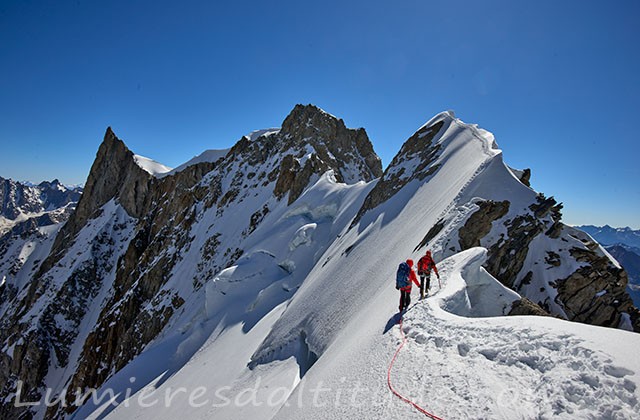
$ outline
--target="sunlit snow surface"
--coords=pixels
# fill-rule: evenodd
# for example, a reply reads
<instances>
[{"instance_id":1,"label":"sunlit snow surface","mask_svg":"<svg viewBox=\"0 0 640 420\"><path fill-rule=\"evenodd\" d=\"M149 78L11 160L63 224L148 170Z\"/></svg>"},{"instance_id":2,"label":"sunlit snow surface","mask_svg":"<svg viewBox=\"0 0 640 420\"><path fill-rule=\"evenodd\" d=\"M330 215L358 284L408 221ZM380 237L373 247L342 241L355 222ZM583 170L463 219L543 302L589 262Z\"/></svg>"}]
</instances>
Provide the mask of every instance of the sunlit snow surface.
<instances>
[{"instance_id":1,"label":"sunlit snow surface","mask_svg":"<svg viewBox=\"0 0 640 420\"><path fill-rule=\"evenodd\" d=\"M137 165L143 169L150 174L155 176L159 176L166 173L171 171L173 169L149 158L142 156L138 155L134 155L134 159Z\"/></svg>"}]
</instances>

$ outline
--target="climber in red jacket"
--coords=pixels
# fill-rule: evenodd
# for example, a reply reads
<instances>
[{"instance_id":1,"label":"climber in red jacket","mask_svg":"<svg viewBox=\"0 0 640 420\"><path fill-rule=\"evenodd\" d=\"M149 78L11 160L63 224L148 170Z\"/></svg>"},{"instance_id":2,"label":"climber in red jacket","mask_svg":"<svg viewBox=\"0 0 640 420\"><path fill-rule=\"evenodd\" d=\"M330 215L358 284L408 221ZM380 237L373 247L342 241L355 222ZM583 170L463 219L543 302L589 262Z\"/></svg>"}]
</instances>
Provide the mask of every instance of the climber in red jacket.
<instances>
[{"instance_id":1,"label":"climber in red jacket","mask_svg":"<svg viewBox=\"0 0 640 420\"><path fill-rule=\"evenodd\" d=\"M425 292L428 292L430 285L430 274L432 269L434 271L438 279L440 279L438 271L434 261L431 254L431 250L427 250L425 255L418 260L418 274L420 277L420 298L421 300L425 298Z\"/></svg>"},{"instance_id":2,"label":"climber in red jacket","mask_svg":"<svg viewBox=\"0 0 640 420\"><path fill-rule=\"evenodd\" d=\"M398 275L399 281L397 278L396 287L401 292L399 310L401 312L409 307L411 299L411 295L412 283L416 284L417 288L421 286L417 279L413 266L413 260L409 259L399 267ZM399 277L406 277L404 280Z\"/></svg>"}]
</instances>

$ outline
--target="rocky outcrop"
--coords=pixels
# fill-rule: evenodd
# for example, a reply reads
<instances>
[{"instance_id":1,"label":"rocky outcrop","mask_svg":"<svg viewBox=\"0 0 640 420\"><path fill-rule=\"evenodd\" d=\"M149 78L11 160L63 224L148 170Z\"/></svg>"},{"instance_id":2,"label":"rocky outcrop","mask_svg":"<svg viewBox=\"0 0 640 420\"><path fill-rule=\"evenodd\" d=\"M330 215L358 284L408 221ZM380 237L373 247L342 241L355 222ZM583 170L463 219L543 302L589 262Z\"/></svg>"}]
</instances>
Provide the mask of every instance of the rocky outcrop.
<instances>
[{"instance_id":1,"label":"rocky outcrop","mask_svg":"<svg viewBox=\"0 0 640 420\"><path fill-rule=\"evenodd\" d=\"M423 181L438 170L440 166L431 164L437 159L440 148L439 144L433 144L434 139L444 125L444 121L439 121L431 125L426 125L413 134L403 145L400 151L395 157L376 185L366 198L364 203L353 222L352 227L356 224L366 212L387 201L412 180L416 179ZM405 167L404 163L415 161L415 167Z\"/></svg>"},{"instance_id":2,"label":"rocky outcrop","mask_svg":"<svg viewBox=\"0 0 640 420\"><path fill-rule=\"evenodd\" d=\"M486 267L491 274L508 287L517 289L515 282L519 274L522 270L530 248L530 244L535 237L544 232L544 224L530 215L526 214L514 218L504 223L508 233L489 248L489 256Z\"/></svg>"},{"instance_id":3,"label":"rocky outcrop","mask_svg":"<svg viewBox=\"0 0 640 420\"><path fill-rule=\"evenodd\" d=\"M2 367L0 371L0 391L4 395L10 395L18 390L18 380L21 381L21 401L38 401L40 397L40 389L42 378L46 375L51 354L48 338L46 331L39 330L23 332L20 325L9 326L5 333L10 339L6 342L11 350L10 355L5 352L0 353L0 363ZM22 408L15 407L15 405L6 400L0 403L0 414L3 419L20 418L32 418L32 415Z\"/></svg>"},{"instance_id":4,"label":"rocky outcrop","mask_svg":"<svg viewBox=\"0 0 640 420\"><path fill-rule=\"evenodd\" d=\"M287 155L282 161L274 190L275 197L281 198L288 193L288 204L293 203L302 193L309 184L313 175L319 175L331 169L332 168L315 154L308 158L303 167L300 167L299 161L291 155Z\"/></svg>"},{"instance_id":5,"label":"rocky outcrop","mask_svg":"<svg viewBox=\"0 0 640 420\"><path fill-rule=\"evenodd\" d=\"M530 181L531 175L531 171L529 168L525 168L522 172L522 174L519 179L520 181L521 182L528 187L531 187Z\"/></svg>"},{"instance_id":6,"label":"rocky outcrop","mask_svg":"<svg viewBox=\"0 0 640 420\"><path fill-rule=\"evenodd\" d=\"M319 162L335 170L336 179L340 182L352 183L362 180L367 182L380 177L382 173L381 160L374 151L364 128L348 129L342 120L330 115L314 105L302 105L298 104L282 123L282 127L277 136L282 142L283 148L296 148L303 152L308 152L304 148L308 145L313 148L316 158L316 165L319 169L323 169ZM297 155L299 159L304 156Z\"/></svg>"},{"instance_id":7,"label":"rocky outcrop","mask_svg":"<svg viewBox=\"0 0 640 420\"><path fill-rule=\"evenodd\" d=\"M507 219L506 216L511 204L507 201L496 202L489 200L477 202L478 209L469 216L465 224L458 231L460 247L461 251L475 246L480 246L480 241L491 231L493 224L497 222L506 228L506 234L502 234L494 243L488 245L489 255L486 266L490 273L508 287L517 290L516 280L523 269L531 241L539 235L545 233L549 235L555 234L556 230L561 227L560 205L552 197L546 198L541 193L530 207L531 212L524 212Z\"/></svg>"},{"instance_id":8,"label":"rocky outcrop","mask_svg":"<svg viewBox=\"0 0 640 420\"><path fill-rule=\"evenodd\" d=\"M442 230L445 226L445 222L444 219L440 219L431 227L421 242L414 248L414 252L415 252L427 246L431 240L435 238Z\"/></svg>"},{"instance_id":9,"label":"rocky outcrop","mask_svg":"<svg viewBox=\"0 0 640 420\"><path fill-rule=\"evenodd\" d=\"M140 217L143 213L144 203L153 177L135 163L134 155L109 127L106 131L103 142L100 146L86 182L84 193L78 203L76 210L60 232L56 239L49 257L42 265L40 274L50 270L56 260L60 258L73 242L75 237L79 231L96 212L111 199L117 199L131 217Z\"/></svg>"},{"instance_id":10,"label":"rocky outcrop","mask_svg":"<svg viewBox=\"0 0 640 420\"><path fill-rule=\"evenodd\" d=\"M530 182L531 175L531 171L529 168L523 169L525 170L520 170L509 167L510 172L524 185L530 188L531 187Z\"/></svg>"},{"instance_id":11,"label":"rocky outcrop","mask_svg":"<svg viewBox=\"0 0 640 420\"><path fill-rule=\"evenodd\" d=\"M352 183L362 180L367 182L380 177L382 173L381 161L375 153L364 129L349 129L345 127L344 122L312 105L297 105L284 121L281 130L269 140L278 144L281 153L288 153L282 161L275 177L277 180L274 193L279 199L288 194L288 203L292 204L309 184L313 176L317 176L331 169L338 182Z\"/></svg>"},{"instance_id":12,"label":"rocky outcrop","mask_svg":"<svg viewBox=\"0 0 640 420\"><path fill-rule=\"evenodd\" d=\"M627 280L626 273L599 250L599 246L586 235L570 236L561 220L561 205L552 198L539 193L527 210L508 217L510 205L509 201L497 202L488 200L477 203L478 209L469 216L463 226L458 230L460 250L482 245L481 241L488 236L495 226L504 232L484 245L488 247L488 257L484 267L500 282L525 296L530 284L542 285L542 292L546 288L542 273L555 269L562 271L566 265L579 267L566 277L552 278L547 287L555 289L554 302L558 310L555 314L574 321L609 327L619 327L627 313L634 329L640 331L638 311L634 306L626 290ZM545 271L525 267L534 239L545 236L548 246L556 246L542 254L542 259L529 261L537 265L544 265ZM553 311L548 299L537 303L522 301L513 306L512 314L535 314L540 311L546 313ZM578 240L580 245L571 247L567 253L559 251ZM540 295L540 291L534 290L536 296Z\"/></svg>"},{"instance_id":13,"label":"rocky outcrop","mask_svg":"<svg viewBox=\"0 0 640 420\"><path fill-rule=\"evenodd\" d=\"M473 213L462 228L458 231L459 241L461 249L468 249L474 247L480 246L480 239L486 236L490 231L492 227L492 223L506 215L509 210L510 204L508 201L495 202L491 200L478 202L478 210Z\"/></svg>"},{"instance_id":14,"label":"rocky outcrop","mask_svg":"<svg viewBox=\"0 0 640 420\"><path fill-rule=\"evenodd\" d=\"M634 330L640 332L640 312L634 305L626 289L628 280L626 272L622 268L616 267L606 256L595 252L600 246L594 242L586 242L587 249L575 248L570 249L571 255L578 261L585 264L568 277L560 279L556 282L558 294L555 301L563 307L570 320L596 325L617 327L622 324L624 313L628 314Z\"/></svg>"},{"instance_id":15,"label":"rocky outcrop","mask_svg":"<svg viewBox=\"0 0 640 420\"><path fill-rule=\"evenodd\" d=\"M511 316L525 315L544 316L550 316L550 314L539 306L530 300L526 298L522 298L517 300L512 303L512 307L508 315Z\"/></svg>"}]
</instances>

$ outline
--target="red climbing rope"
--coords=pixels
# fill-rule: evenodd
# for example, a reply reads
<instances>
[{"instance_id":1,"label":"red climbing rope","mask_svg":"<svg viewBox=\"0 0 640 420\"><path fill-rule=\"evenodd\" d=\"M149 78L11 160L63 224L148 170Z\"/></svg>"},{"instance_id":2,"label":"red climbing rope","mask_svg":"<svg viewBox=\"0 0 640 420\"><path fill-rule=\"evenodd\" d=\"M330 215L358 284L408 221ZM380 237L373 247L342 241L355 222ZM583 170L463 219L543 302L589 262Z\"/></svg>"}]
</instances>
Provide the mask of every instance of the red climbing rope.
<instances>
[{"instance_id":1,"label":"red climbing rope","mask_svg":"<svg viewBox=\"0 0 640 420\"><path fill-rule=\"evenodd\" d=\"M443 419L429 412L420 406L416 403L405 397L395 390L391 382L391 371L397 357L399 353L405 344L407 340L402 328L402 318L400 318L399 322L398 322L402 338L402 342L397 349L392 359L388 369L387 380L388 386L392 393L406 403L411 405L420 412L424 414L430 418L434 420L443 420Z\"/></svg>"}]
</instances>

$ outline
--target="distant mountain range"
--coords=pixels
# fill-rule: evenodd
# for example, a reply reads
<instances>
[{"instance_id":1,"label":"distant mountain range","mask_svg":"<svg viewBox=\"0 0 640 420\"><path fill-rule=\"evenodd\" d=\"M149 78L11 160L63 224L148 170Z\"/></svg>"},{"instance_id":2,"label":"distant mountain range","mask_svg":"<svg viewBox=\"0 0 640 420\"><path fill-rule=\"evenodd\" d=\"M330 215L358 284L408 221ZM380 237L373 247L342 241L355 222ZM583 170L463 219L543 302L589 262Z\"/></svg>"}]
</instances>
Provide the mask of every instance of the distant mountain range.
<instances>
[{"instance_id":1,"label":"distant mountain range","mask_svg":"<svg viewBox=\"0 0 640 420\"><path fill-rule=\"evenodd\" d=\"M608 252L617 260L627 273L629 278L628 289L636 307L640 307L640 249L622 244L618 244L605 247Z\"/></svg>"},{"instance_id":2,"label":"distant mountain range","mask_svg":"<svg viewBox=\"0 0 640 420\"><path fill-rule=\"evenodd\" d=\"M24 183L0 177L0 237L13 229L18 235L29 229L26 225L32 226L43 226L58 223L66 220L75 207L83 191L82 187L69 187L62 184L56 178L52 181L44 181L37 185L26 182Z\"/></svg>"},{"instance_id":3,"label":"distant mountain range","mask_svg":"<svg viewBox=\"0 0 640 420\"><path fill-rule=\"evenodd\" d=\"M615 228L608 225L602 226L602 227L590 225L585 225L581 226L576 226L578 229L582 230L592 236L596 240L603 245L623 244L640 249L640 230L634 230L628 227L619 228Z\"/></svg>"}]
</instances>

